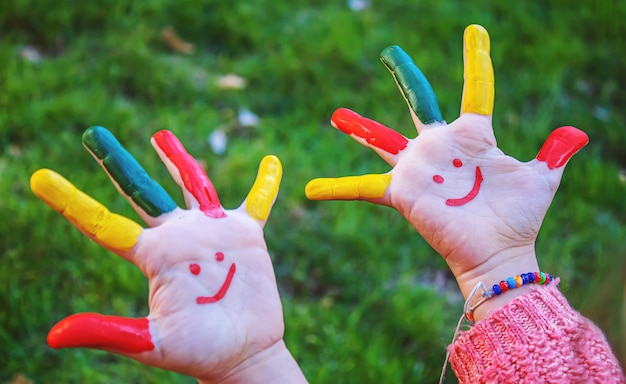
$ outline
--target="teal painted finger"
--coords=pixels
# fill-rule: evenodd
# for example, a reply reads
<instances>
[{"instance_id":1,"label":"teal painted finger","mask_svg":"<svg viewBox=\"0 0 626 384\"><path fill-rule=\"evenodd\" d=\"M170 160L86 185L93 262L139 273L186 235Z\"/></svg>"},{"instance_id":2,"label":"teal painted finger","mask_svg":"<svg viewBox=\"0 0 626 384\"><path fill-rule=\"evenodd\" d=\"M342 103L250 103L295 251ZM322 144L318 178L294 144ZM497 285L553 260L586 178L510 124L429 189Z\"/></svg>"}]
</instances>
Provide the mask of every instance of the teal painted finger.
<instances>
[{"instance_id":1,"label":"teal painted finger","mask_svg":"<svg viewBox=\"0 0 626 384\"><path fill-rule=\"evenodd\" d=\"M99 159L113 180L118 184L120 188L132 201L149 215L153 217L157 217L164 213L174 210L177 205L169 195L158 183L153 180L135 159L105 127L95 126L87 129L84 133L82 139L83 143L92 154Z\"/></svg>"},{"instance_id":2,"label":"teal painted finger","mask_svg":"<svg viewBox=\"0 0 626 384\"><path fill-rule=\"evenodd\" d=\"M396 45L385 48L381 53L381 60L394 77L409 105L422 123L426 125L437 122L444 122L434 90L419 68L415 64L406 52Z\"/></svg>"}]
</instances>

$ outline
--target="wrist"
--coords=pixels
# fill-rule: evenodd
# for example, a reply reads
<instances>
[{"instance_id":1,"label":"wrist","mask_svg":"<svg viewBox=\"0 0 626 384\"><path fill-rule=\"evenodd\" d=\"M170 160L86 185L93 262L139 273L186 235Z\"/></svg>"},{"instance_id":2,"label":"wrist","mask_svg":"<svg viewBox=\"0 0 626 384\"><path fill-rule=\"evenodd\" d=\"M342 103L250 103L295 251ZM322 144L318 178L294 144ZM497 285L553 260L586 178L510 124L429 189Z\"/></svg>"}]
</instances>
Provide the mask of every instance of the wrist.
<instances>
[{"instance_id":1,"label":"wrist","mask_svg":"<svg viewBox=\"0 0 626 384\"><path fill-rule=\"evenodd\" d=\"M274 383L279 384L283 383L288 384L306 383L307 381L297 363L287 348L282 339L265 350L250 357L236 367L223 379L216 381L204 380L198 379L199 384L241 384L239 383L253 384Z\"/></svg>"},{"instance_id":2,"label":"wrist","mask_svg":"<svg viewBox=\"0 0 626 384\"><path fill-rule=\"evenodd\" d=\"M487 290L491 290L492 286L505 279L529 272L536 272L540 271L534 249L534 245L507 249L492 256L485 262L471 271L461 274L457 278L457 282L466 301L474 288L478 283L482 282ZM476 307L473 313L475 321L479 321L489 316L489 314L495 310L504 306L514 299L526 293L530 289L530 285L523 285L517 288L506 291L499 295L492 297Z\"/></svg>"}]
</instances>

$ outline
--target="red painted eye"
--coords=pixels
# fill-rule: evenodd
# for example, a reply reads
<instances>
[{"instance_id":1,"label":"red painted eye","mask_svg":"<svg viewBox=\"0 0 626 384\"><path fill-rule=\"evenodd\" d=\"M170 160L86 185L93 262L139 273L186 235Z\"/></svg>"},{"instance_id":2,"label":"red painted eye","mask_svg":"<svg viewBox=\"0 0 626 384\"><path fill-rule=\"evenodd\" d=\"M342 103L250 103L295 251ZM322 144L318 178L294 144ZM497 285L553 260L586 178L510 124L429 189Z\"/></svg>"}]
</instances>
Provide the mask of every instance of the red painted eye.
<instances>
[{"instance_id":1,"label":"red painted eye","mask_svg":"<svg viewBox=\"0 0 626 384\"><path fill-rule=\"evenodd\" d=\"M189 265L190 272L194 275L198 275L201 271L201 267L197 264L194 263Z\"/></svg>"},{"instance_id":2,"label":"red painted eye","mask_svg":"<svg viewBox=\"0 0 626 384\"><path fill-rule=\"evenodd\" d=\"M442 176L438 175L434 175L433 177L433 181L436 183L440 184L443 183L444 179Z\"/></svg>"},{"instance_id":3,"label":"red painted eye","mask_svg":"<svg viewBox=\"0 0 626 384\"><path fill-rule=\"evenodd\" d=\"M453 165L458 168L462 166L463 164L461 160L457 158L456 157L453 161Z\"/></svg>"},{"instance_id":4,"label":"red painted eye","mask_svg":"<svg viewBox=\"0 0 626 384\"><path fill-rule=\"evenodd\" d=\"M217 252L216 251L215 256L216 261L221 262L224 260L224 254L221 252Z\"/></svg>"}]
</instances>

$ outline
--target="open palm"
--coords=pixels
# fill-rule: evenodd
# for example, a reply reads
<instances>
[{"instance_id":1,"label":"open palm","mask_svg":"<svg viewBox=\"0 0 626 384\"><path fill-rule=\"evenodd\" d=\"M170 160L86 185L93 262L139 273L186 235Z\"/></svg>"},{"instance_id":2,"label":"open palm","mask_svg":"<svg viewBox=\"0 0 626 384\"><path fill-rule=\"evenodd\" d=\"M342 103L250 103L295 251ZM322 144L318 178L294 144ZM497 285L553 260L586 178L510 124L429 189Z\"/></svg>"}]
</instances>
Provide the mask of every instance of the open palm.
<instances>
[{"instance_id":1,"label":"open palm","mask_svg":"<svg viewBox=\"0 0 626 384\"><path fill-rule=\"evenodd\" d=\"M317 200L337 199L348 200L360 199L393 207L400 212L447 262L458 281L468 280L468 284L460 284L464 293L476 283L475 279L505 260L534 252L534 243L545 214L559 185L565 164L588 140L586 134L573 127L561 127L551 133L534 160L524 163L504 154L497 146L492 126L492 115L494 99L494 75L489 55L490 43L486 30L477 24L466 28L464 37L465 81L460 117L448 125L441 116L435 95L429 83L407 54L396 46L388 47L380 56L393 76L408 104L419 135L412 139L347 109L336 110L331 119L334 126L376 152L394 168L389 173L338 178L313 179L305 190L309 198Z\"/></svg>"},{"instance_id":2,"label":"open palm","mask_svg":"<svg viewBox=\"0 0 626 384\"><path fill-rule=\"evenodd\" d=\"M263 235L263 228L278 192L282 171L279 160L273 156L264 157L256 180L243 204L235 210L224 210L208 177L171 132L161 131L152 136L153 145L183 191L188 210L179 208L163 188L153 181L110 132L102 127L92 127L83 134L83 143L110 176L114 184L150 228L144 228L127 218L114 214L53 171L45 169L35 172L31 179L31 188L36 195L62 214L80 230L101 245L136 265L149 280L149 315L143 318L129 318L91 313L75 314L57 323L48 335L48 342L53 348L72 347L87 347L101 349L125 355L146 364L178 372L208 381L219 380L230 375L245 361L281 342L284 329L282 310L272 266Z\"/></svg>"}]
</instances>

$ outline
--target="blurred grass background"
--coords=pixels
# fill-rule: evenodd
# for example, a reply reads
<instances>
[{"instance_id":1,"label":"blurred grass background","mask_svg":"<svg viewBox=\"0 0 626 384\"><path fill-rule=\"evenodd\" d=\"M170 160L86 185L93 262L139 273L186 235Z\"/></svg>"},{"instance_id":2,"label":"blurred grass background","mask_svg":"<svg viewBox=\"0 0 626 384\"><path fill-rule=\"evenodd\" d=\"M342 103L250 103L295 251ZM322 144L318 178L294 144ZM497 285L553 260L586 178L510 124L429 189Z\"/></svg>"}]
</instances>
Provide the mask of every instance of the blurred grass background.
<instances>
[{"instance_id":1,"label":"blurred grass background","mask_svg":"<svg viewBox=\"0 0 626 384\"><path fill-rule=\"evenodd\" d=\"M329 118L336 107L347 107L382 122L411 137L415 135L407 108L377 55L386 46L397 43L408 52L433 84L448 122L458 117L462 86L462 32L469 23L480 23L490 32L496 80L495 130L501 149L520 160L531 160L552 128L574 124L588 133L592 142L572 159L540 234L537 247L541 268L562 277L561 288L574 306L602 327L623 364L626 360L626 302L624 280L626 270L625 123L626 60L624 54L626 3L615 1L546 2L458 1L213 1L169 0L76 2L72 0L8 0L0 8L0 383L21 375L37 383L193 383L193 379L141 365L106 353L82 349L53 351L44 344L47 332L56 321L74 312L91 311L129 316L145 316L147 285L139 270L98 248L32 195L28 186L30 174L40 167L52 167L113 210L138 220L79 142L83 129L96 124L108 127L162 185L182 203L179 194L148 142L155 130L170 128L205 166L227 208L238 206L249 189L263 154L278 154L285 168L281 191L266 230L285 309L286 341L311 383L367 383L436 382L462 303L444 263L395 211L359 202L307 202L303 187L310 178L388 171L385 162L330 127ZM195 48L192 54L172 50L160 35L168 25ZM220 128L229 139L225 154L214 154L206 138ZM215 81L231 72L247 80L245 89L223 89ZM237 118L243 107L260 117L258 125L245 127Z\"/></svg>"}]
</instances>

